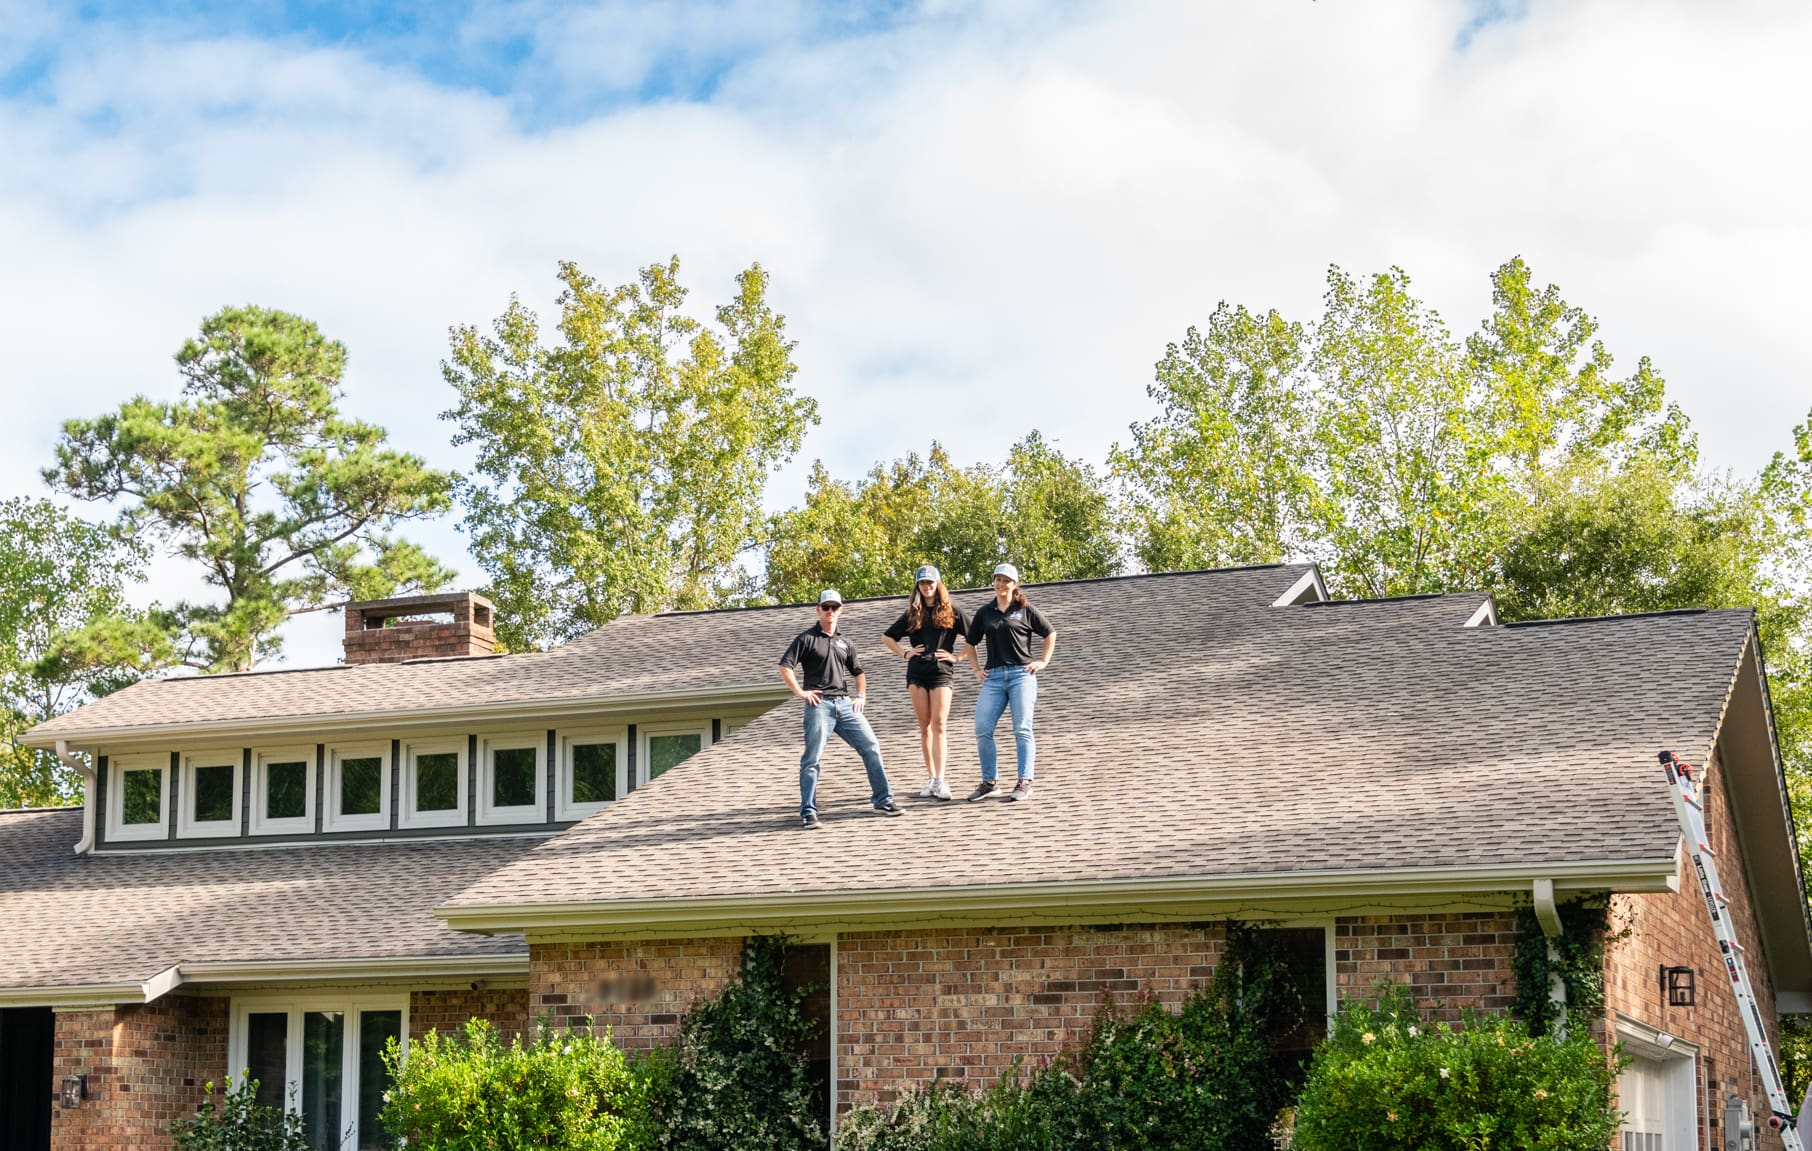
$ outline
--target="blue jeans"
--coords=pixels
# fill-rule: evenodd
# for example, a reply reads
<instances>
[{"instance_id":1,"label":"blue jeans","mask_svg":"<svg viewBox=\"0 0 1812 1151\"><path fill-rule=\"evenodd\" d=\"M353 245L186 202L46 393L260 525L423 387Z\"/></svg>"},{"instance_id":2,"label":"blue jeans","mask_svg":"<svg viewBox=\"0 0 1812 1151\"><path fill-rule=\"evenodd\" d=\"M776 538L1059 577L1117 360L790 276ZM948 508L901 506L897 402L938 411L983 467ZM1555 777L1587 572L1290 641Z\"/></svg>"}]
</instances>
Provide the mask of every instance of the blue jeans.
<instances>
[{"instance_id":1,"label":"blue jeans","mask_svg":"<svg viewBox=\"0 0 1812 1151\"><path fill-rule=\"evenodd\" d=\"M876 737L868 721L854 710L854 701L847 697L826 697L816 706L808 703L804 710L805 749L800 766L801 815L816 811L815 797L821 756L830 736L833 732L856 750L865 765L871 790L871 803L878 805L891 801L892 795Z\"/></svg>"},{"instance_id":2,"label":"blue jeans","mask_svg":"<svg viewBox=\"0 0 1812 1151\"><path fill-rule=\"evenodd\" d=\"M1033 732L1034 711L1037 695L1037 678L1022 666L1004 666L989 670L979 689L975 715L975 730L983 780L994 781L997 777L997 751L994 731L1003 713L1010 707L1013 733L1017 755L1017 773L1019 778L1032 779L1034 774L1035 742Z\"/></svg>"}]
</instances>

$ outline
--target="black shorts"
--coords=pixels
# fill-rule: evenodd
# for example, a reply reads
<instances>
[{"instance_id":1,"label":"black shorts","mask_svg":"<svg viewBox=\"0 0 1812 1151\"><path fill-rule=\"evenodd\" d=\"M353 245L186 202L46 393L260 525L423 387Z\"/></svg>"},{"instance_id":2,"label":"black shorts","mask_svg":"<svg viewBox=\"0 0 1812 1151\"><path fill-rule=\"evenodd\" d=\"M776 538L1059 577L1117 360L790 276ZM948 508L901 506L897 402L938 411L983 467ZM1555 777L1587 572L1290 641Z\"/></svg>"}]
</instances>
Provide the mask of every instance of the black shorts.
<instances>
[{"instance_id":1,"label":"black shorts","mask_svg":"<svg viewBox=\"0 0 1812 1151\"><path fill-rule=\"evenodd\" d=\"M950 672L936 673L922 673L915 670L909 670L907 677L908 685L930 689L952 687L954 682L954 674Z\"/></svg>"}]
</instances>

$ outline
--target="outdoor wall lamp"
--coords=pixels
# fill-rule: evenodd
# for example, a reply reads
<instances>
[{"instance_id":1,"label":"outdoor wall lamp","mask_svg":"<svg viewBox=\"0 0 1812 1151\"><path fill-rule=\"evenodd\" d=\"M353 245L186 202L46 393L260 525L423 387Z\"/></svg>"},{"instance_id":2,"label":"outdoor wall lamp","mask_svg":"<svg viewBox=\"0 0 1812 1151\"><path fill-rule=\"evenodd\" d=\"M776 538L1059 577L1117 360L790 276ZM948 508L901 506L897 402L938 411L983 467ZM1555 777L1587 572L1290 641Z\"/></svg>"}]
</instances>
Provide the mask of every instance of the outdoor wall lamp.
<instances>
[{"instance_id":1,"label":"outdoor wall lamp","mask_svg":"<svg viewBox=\"0 0 1812 1151\"><path fill-rule=\"evenodd\" d=\"M1691 1007L1695 1005L1695 972L1689 967L1660 965L1659 970L1659 982L1666 1004L1672 1007Z\"/></svg>"},{"instance_id":2,"label":"outdoor wall lamp","mask_svg":"<svg viewBox=\"0 0 1812 1151\"><path fill-rule=\"evenodd\" d=\"M62 1078L60 1086L59 1097L61 1107L65 1109L77 1108L86 1095L86 1075L76 1075Z\"/></svg>"}]
</instances>

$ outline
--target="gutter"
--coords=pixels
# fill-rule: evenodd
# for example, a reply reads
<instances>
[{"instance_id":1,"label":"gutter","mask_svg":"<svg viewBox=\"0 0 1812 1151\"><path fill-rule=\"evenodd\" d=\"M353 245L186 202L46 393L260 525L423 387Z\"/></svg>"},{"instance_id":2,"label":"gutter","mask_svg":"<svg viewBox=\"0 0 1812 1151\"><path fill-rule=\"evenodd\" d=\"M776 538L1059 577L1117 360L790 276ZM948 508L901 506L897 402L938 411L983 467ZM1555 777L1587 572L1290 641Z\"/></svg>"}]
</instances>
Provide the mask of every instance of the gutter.
<instances>
[{"instance_id":1,"label":"gutter","mask_svg":"<svg viewBox=\"0 0 1812 1151\"><path fill-rule=\"evenodd\" d=\"M1532 892L1535 915L1547 940L1547 958L1550 964L1558 964L1560 957L1556 942L1563 932L1554 895L1553 879L1541 878L1533 881ZM1567 994L1564 980L1558 970L1551 970L1549 976L1549 1000L1556 1010L1556 1033L1560 1038L1565 1036L1567 1024Z\"/></svg>"},{"instance_id":2,"label":"gutter","mask_svg":"<svg viewBox=\"0 0 1812 1151\"><path fill-rule=\"evenodd\" d=\"M44 732L34 729L23 734L20 743L43 749L71 742L116 744L120 742L211 735L249 735L264 738L291 732L316 733L327 731L341 733L372 729L389 730L456 720L461 721L519 723L526 720L580 716L588 718L647 711L650 705L678 707L780 703L790 696L778 679L772 684L765 683L675 691L659 691L398 710L394 709L326 713L302 716L256 717L175 723L112 725L86 728L67 726Z\"/></svg>"},{"instance_id":3,"label":"gutter","mask_svg":"<svg viewBox=\"0 0 1812 1151\"><path fill-rule=\"evenodd\" d=\"M1211 918L1262 899L1296 903L1316 899L1421 898L1475 894L1502 894L1530 889L1537 881L1568 890L1666 891L1676 865L1672 856L1663 859L1544 864L1538 869L1525 865L1400 869L1374 872L1324 871L1202 877L1198 876L958 886L877 891L779 892L663 899L600 899L537 903L503 902L441 905L434 911L451 929L486 934L592 929L615 935L670 936L704 932L724 934L781 929L860 929L952 919L994 923L1053 915L1068 923L1095 916L1105 921L1128 921L1128 917Z\"/></svg>"},{"instance_id":4,"label":"gutter","mask_svg":"<svg viewBox=\"0 0 1812 1151\"><path fill-rule=\"evenodd\" d=\"M94 808L97 795L95 770L80 757L70 752L68 739L56 739L53 751L64 765L77 773L82 778L85 792L82 836L73 849L75 854L85 854L93 848L95 837L95 819Z\"/></svg>"},{"instance_id":5,"label":"gutter","mask_svg":"<svg viewBox=\"0 0 1812 1151\"><path fill-rule=\"evenodd\" d=\"M493 978L526 977L529 967L527 947L518 953L499 955L407 957L384 959L326 959L234 963L214 962L174 964L143 981L67 986L49 986L0 989L0 1006L48 1006L64 1010L87 1009L97 1010L151 1003L183 986L286 983L363 982L384 979L425 978Z\"/></svg>"}]
</instances>

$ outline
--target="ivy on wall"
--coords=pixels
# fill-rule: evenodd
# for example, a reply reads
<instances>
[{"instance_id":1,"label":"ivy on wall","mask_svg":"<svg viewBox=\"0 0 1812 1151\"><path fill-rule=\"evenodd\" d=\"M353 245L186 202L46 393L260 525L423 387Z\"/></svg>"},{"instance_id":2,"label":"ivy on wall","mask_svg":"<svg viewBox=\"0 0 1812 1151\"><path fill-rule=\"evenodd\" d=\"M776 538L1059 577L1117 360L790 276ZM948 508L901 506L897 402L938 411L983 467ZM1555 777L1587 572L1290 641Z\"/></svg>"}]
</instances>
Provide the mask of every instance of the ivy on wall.
<instances>
[{"instance_id":1,"label":"ivy on wall","mask_svg":"<svg viewBox=\"0 0 1812 1151\"><path fill-rule=\"evenodd\" d=\"M1551 975L1558 974L1565 989L1568 1012L1593 1017L1599 1015L1605 1006L1604 961L1605 946L1610 940L1610 910L1608 900L1601 895L1556 906L1562 929L1558 938L1548 940L1530 904L1516 910L1517 937L1511 962L1516 980L1515 1012L1534 1036L1550 1035L1560 1012L1550 998ZM1628 925L1616 937L1620 939L1630 934ZM1549 944L1553 943L1554 957L1550 959Z\"/></svg>"}]
</instances>

